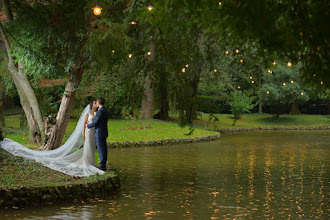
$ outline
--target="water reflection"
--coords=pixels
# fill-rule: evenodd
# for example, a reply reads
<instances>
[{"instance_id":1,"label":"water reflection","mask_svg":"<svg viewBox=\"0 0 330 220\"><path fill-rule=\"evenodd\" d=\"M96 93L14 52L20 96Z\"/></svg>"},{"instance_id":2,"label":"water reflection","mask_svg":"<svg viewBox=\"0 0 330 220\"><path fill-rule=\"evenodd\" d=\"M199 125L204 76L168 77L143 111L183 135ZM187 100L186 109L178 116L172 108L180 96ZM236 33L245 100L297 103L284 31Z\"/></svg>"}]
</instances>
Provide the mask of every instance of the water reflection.
<instances>
[{"instance_id":1,"label":"water reflection","mask_svg":"<svg viewBox=\"0 0 330 220\"><path fill-rule=\"evenodd\" d=\"M14 219L18 218L37 219L68 219L72 218L87 219L218 219L324 219L330 218L328 207L329 197L330 145L329 131L302 131L278 132L259 132L230 135L223 135L220 141L208 143L185 145L123 149L114 149L110 151L110 159L121 175L122 185L121 193L114 197L108 198L102 198L61 206L50 206L0 212L0 219Z\"/></svg>"}]
</instances>

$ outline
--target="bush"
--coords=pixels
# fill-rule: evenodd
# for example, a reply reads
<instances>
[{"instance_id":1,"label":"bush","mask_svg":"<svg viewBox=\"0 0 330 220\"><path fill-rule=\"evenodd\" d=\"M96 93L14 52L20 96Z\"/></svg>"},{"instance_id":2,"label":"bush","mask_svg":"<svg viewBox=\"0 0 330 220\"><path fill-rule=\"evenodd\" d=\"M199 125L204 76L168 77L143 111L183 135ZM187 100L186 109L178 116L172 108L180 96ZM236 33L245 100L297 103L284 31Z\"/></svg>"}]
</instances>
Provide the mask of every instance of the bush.
<instances>
[{"instance_id":1,"label":"bush","mask_svg":"<svg viewBox=\"0 0 330 220\"><path fill-rule=\"evenodd\" d=\"M256 105L254 104L252 104L255 98L256 97L249 97L251 96L247 93L243 93L243 92L239 90L232 93L231 101L230 102L231 110L234 115L233 127L236 124L237 120L241 118L241 117L244 112L250 112L252 108Z\"/></svg>"},{"instance_id":2,"label":"bush","mask_svg":"<svg viewBox=\"0 0 330 220\"><path fill-rule=\"evenodd\" d=\"M221 113L222 111L222 105L221 101L218 97L214 96L204 96L200 95L202 96L197 96L196 107L197 111L200 111L206 113Z\"/></svg>"}]
</instances>

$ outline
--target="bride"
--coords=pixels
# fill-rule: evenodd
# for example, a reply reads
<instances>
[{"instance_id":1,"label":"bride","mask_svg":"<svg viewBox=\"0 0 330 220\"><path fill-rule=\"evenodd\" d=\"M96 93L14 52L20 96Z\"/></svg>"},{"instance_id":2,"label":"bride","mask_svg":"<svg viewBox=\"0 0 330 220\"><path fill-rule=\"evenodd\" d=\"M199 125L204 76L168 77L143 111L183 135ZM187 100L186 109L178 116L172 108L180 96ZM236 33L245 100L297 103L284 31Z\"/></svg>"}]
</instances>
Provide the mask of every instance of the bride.
<instances>
[{"instance_id":1,"label":"bride","mask_svg":"<svg viewBox=\"0 0 330 220\"><path fill-rule=\"evenodd\" d=\"M67 174L67 175L83 177L98 174L102 175L105 172L95 167L95 153L96 145L95 128L90 129L86 127L87 122L93 122L95 118L95 114L97 111L96 102L92 101L90 105L86 106L79 119L76 127L74 131L65 143L57 149L46 151L31 150L16 142L10 139L6 138L2 141L0 141L0 148L1 148L14 155L38 162L54 170Z\"/></svg>"}]
</instances>

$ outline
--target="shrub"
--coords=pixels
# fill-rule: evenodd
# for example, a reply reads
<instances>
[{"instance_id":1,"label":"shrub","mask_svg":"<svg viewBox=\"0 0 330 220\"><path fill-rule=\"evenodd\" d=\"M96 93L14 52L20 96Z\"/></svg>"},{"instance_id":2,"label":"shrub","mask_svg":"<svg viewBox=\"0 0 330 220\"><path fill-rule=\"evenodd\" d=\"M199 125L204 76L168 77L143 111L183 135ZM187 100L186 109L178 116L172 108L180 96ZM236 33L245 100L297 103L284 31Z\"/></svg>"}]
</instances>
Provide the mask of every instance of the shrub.
<instances>
[{"instance_id":1,"label":"shrub","mask_svg":"<svg viewBox=\"0 0 330 220\"><path fill-rule=\"evenodd\" d=\"M247 93L243 93L243 92L239 90L240 91L234 91L232 94L230 103L229 103L231 107L231 111L234 115L233 126L236 124L237 120L241 118L242 114L245 112L250 112L252 108L256 105L252 103L254 102L255 97L249 97L251 96Z\"/></svg>"}]
</instances>

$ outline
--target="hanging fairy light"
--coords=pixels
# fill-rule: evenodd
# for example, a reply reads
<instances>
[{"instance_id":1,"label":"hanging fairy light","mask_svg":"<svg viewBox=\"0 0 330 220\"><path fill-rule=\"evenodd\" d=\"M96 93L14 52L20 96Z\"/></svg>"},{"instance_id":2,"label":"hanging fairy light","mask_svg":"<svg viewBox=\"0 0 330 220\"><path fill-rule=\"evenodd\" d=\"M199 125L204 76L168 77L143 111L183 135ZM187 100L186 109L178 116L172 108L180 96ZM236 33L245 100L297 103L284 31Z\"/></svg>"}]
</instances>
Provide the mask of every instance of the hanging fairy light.
<instances>
[{"instance_id":1,"label":"hanging fairy light","mask_svg":"<svg viewBox=\"0 0 330 220\"><path fill-rule=\"evenodd\" d=\"M295 83L293 82L295 81L291 80L291 84Z\"/></svg>"},{"instance_id":2,"label":"hanging fairy light","mask_svg":"<svg viewBox=\"0 0 330 220\"><path fill-rule=\"evenodd\" d=\"M147 8L150 12L151 11L154 9L153 5L148 5Z\"/></svg>"},{"instance_id":3,"label":"hanging fairy light","mask_svg":"<svg viewBox=\"0 0 330 220\"><path fill-rule=\"evenodd\" d=\"M253 84L256 82L254 81L250 82Z\"/></svg>"},{"instance_id":4,"label":"hanging fairy light","mask_svg":"<svg viewBox=\"0 0 330 220\"><path fill-rule=\"evenodd\" d=\"M251 76L248 78L252 79L254 77Z\"/></svg>"},{"instance_id":5,"label":"hanging fairy light","mask_svg":"<svg viewBox=\"0 0 330 220\"><path fill-rule=\"evenodd\" d=\"M293 66L292 65L291 61L290 63L289 61L287 65L289 66L287 67L289 67Z\"/></svg>"},{"instance_id":6,"label":"hanging fairy light","mask_svg":"<svg viewBox=\"0 0 330 220\"><path fill-rule=\"evenodd\" d=\"M321 81L320 84L323 85L323 81Z\"/></svg>"},{"instance_id":7,"label":"hanging fairy light","mask_svg":"<svg viewBox=\"0 0 330 220\"><path fill-rule=\"evenodd\" d=\"M287 83L283 83L283 86L287 85L285 84Z\"/></svg>"},{"instance_id":8,"label":"hanging fairy light","mask_svg":"<svg viewBox=\"0 0 330 220\"><path fill-rule=\"evenodd\" d=\"M147 51L147 55L150 56L151 54L150 50L148 53Z\"/></svg>"},{"instance_id":9,"label":"hanging fairy light","mask_svg":"<svg viewBox=\"0 0 330 220\"><path fill-rule=\"evenodd\" d=\"M240 51L241 50L237 49L234 51L238 54Z\"/></svg>"},{"instance_id":10,"label":"hanging fairy light","mask_svg":"<svg viewBox=\"0 0 330 220\"><path fill-rule=\"evenodd\" d=\"M242 87L239 86L236 88L240 89Z\"/></svg>"},{"instance_id":11,"label":"hanging fairy light","mask_svg":"<svg viewBox=\"0 0 330 220\"><path fill-rule=\"evenodd\" d=\"M93 13L98 16L99 14L100 16L101 12L102 8L98 5L98 2L95 7L91 8L93 9Z\"/></svg>"},{"instance_id":12,"label":"hanging fairy light","mask_svg":"<svg viewBox=\"0 0 330 220\"><path fill-rule=\"evenodd\" d=\"M182 68L182 71L183 73L187 71L186 70L185 68Z\"/></svg>"},{"instance_id":13,"label":"hanging fairy light","mask_svg":"<svg viewBox=\"0 0 330 220\"><path fill-rule=\"evenodd\" d=\"M271 63L275 66L276 64L275 60L274 62Z\"/></svg>"},{"instance_id":14,"label":"hanging fairy light","mask_svg":"<svg viewBox=\"0 0 330 220\"><path fill-rule=\"evenodd\" d=\"M243 63L245 61L242 59L240 59L240 62Z\"/></svg>"},{"instance_id":15,"label":"hanging fairy light","mask_svg":"<svg viewBox=\"0 0 330 220\"><path fill-rule=\"evenodd\" d=\"M136 25L138 23L136 21L132 21L128 24L132 25Z\"/></svg>"},{"instance_id":16,"label":"hanging fairy light","mask_svg":"<svg viewBox=\"0 0 330 220\"><path fill-rule=\"evenodd\" d=\"M214 69L214 72L217 72L217 69Z\"/></svg>"},{"instance_id":17,"label":"hanging fairy light","mask_svg":"<svg viewBox=\"0 0 330 220\"><path fill-rule=\"evenodd\" d=\"M115 53L115 50L112 50L112 53Z\"/></svg>"},{"instance_id":18,"label":"hanging fairy light","mask_svg":"<svg viewBox=\"0 0 330 220\"><path fill-rule=\"evenodd\" d=\"M187 69L189 66L189 64L186 64Z\"/></svg>"},{"instance_id":19,"label":"hanging fairy light","mask_svg":"<svg viewBox=\"0 0 330 220\"><path fill-rule=\"evenodd\" d=\"M302 91L301 93L302 97L304 94Z\"/></svg>"},{"instance_id":20,"label":"hanging fairy light","mask_svg":"<svg viewBox=\"0 0 330 220\"><path fill-rule=\"evenodd\" d=\"M222 4L222 2L217 3L219 4L220 7Z\"/></svg>"},{"instance_id":21,"label":"hanging fairy light","mask_svg":"<svg viewBox=\"0 0 330 220\"><path fill-rule=\"evenodd\" d=\"M313 74L314 78L316 75L317 74Z\"/></svg>"},{"instance_id":22,"label":"hanging fairy light","mask_svg":"<svg viewBox=\"0 0 330 220\"><path fill-rule=\"evenodd\" d=\"M228 49L226 52L225 50L225 54L228 55L229 53Z\"/></svg>"},{"instance_id":23,"label":"hanging fairy light","mask_svg":"<svg viewBox=\"0 0 330 220\"><path fill-rule=\"evenodd\" d=\"M267 71L268 73L272 73L272 70L268 69Z\"/></svg>"},{"instance_id":24,"label":"hanging fairy light","mask_svg":"<svg viewBox=\"0 0 330 220\"><path fill-rule=\"evenodd\" d=\"M130 54L127 56L131 59L132 58L132 54Z\"/></svg>"},{"instance_id":25,"label":"hanging fairy light","mask_svg":"<svg viewBox=\"0 0 330 220\"><path fill-rule=\"evenodd\" d=\"M267 91L266 90L266 94L269 94L271 92Z\"/></svg>"}]
</instances>

